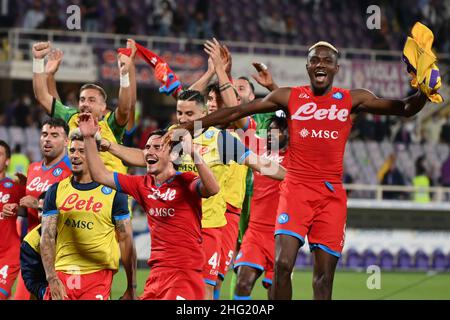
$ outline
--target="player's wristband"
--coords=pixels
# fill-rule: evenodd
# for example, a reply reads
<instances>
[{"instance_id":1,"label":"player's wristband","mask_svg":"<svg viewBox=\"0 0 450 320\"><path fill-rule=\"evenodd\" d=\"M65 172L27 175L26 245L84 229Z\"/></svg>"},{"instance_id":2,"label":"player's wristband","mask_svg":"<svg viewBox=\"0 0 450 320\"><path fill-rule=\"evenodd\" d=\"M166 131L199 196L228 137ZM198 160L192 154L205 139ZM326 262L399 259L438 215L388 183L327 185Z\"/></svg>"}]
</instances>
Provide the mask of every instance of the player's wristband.
<instances>
[{"instance_id":1,"label":"player's wristband","mask_svg":"<svg viewBox=\"0 0 450 320\"><path fill-rule=\"evenodd\" d=\"M120 75L120 87L121 87L125 88L130 86L129 73L124 74L126 75Z\"/></svg>"},{"instance_id":2,"label":"player's wristband","mask_svg":"<svg viewBox=\"0 0 450 320\"><path fill-rule=\"evenodd\" d=\"M33 73L43 73L45 72L44 59L39 59L33 58Z\"/></svg>"}]
</instances>

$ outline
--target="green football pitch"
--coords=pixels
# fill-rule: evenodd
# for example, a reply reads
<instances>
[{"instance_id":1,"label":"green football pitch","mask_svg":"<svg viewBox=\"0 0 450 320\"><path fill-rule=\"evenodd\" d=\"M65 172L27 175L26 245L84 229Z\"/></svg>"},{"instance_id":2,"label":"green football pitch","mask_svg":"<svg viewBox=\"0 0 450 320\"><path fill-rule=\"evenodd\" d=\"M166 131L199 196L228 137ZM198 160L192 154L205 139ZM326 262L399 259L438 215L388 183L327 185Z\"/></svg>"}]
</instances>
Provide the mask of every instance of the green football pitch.
<instances>
[{"instance_id":1,"label":"green football pitch","mask_svg":"<svg viewBox=\"0 0 450 320\"><path fill-rule=\"evenodd\" d=\"M419 273L381 272L379 284L381 288L368 289L367 282L373 285L372 274L368 274L364 272L338 271L335 276L333 291L333 299L338 300L405 300L412 299L419 300L432 299L439 300L441 299L450 300L450 273ZM296 271L293 276L293 298L299 300L310 300L312 297L312 275L311 271ZM112 299L118 299L121 295L126 285L126 277L122 268L114 277L112 293ZM149 273L149 270L139 268L137 277L138 285L138 294L142 293L144 285ZM252 298L256 299L267 300L267 295L266 291L262 286L260 281L258 280L253 291ZM221 294L221 299L225 300L229 299L231 273L228 273Z\"/></svg>"}]
</instances>

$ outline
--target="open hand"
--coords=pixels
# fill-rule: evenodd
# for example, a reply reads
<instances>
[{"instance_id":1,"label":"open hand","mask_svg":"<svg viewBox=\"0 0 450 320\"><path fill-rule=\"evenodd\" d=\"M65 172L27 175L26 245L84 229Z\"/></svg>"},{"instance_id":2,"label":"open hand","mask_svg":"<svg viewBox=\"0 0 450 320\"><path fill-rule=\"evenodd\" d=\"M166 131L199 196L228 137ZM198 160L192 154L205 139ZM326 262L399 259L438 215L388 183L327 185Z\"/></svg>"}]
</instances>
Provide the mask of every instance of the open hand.
<instances>
[{"instance_id":1,"label":"open hand","mask_svg":"<svg viewBox=\"0 0 450 320\"><path fill-rule=\"evenodd\" d=\"M47 63L45 67L45 72L48 74L52 74L53 76L57 72L62 61L63 56L63 52L59 49L53 49L55 50L51 50L47 57L48 59Z\"/></svg>"},{"instance_id":2,"label":"open hand","mask_svg":"<svg viewBox=\"0 0 450 320\"><path fill-rule=\"evenodd\" d=\"M98 120L93 118L92 114L88 113L81 113L79 117L79 128L83 137L95 137L96 134L98 130Z\"/></svg>"}]
</instances>

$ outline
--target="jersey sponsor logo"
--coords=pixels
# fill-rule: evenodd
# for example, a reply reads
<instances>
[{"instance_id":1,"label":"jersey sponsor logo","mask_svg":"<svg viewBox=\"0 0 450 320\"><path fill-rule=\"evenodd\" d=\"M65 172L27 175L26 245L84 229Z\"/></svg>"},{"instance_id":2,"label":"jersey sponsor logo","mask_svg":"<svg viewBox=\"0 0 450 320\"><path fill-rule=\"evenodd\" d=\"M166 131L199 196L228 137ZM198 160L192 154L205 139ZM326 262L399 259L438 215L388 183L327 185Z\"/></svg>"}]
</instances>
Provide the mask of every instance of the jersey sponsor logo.
<instances>
[{"instance_id":1,"label":"jersey sponsor logo","mask_svg":"<svg viewBox=\"0 0 450 320\"><path fill-rule=\"evenodd\" d=\"M106 186L103 186L101 189L102 193L106 195L108 195L112 193L112 189Z\"/></svg>"},{"instance_id":2,"label":"jersey sponsor logo","mask_svg":"<svg viewBox=\"0 0 450 320\"><path fill-rule=\"evenodd\" d=\"M342 109L338 110L336 105L332 104L330 108L319 108L318 110L317 104L313 102L308 103L304 104L298 108L298 109L291 117L292 120L297 120L302 121L314 119L317 120L337 120L343 122L347 121L349 114L349 109Z\"/></svg>"},{"instance_id":3,"label":"jersey sponsor logo","mask_svg":"<svg viewBox=\"0 0 450 320\"><path fill-rule=\"evenodd\" d=\"M309 129L303 128L299 133L302 138L307 138L309 135L311 138L320 139L328 139L337 140L339 137L339 132L337 131L324 130L320 129L321 130L312 129L310 133Z\"/></svg>"},{"instance_id":4,"label":"jersey sponsor logo","mask_svg":"<svg viewBox=\"0 0 450 320\"><path fill-rule=\"evenodd\" d=\"M48 190L51 185L47 179L45 182L43 182L41 181L41 177L36 177L27 185L26 189L30 191L44 192Z\"/></svg>"},{"instance_id":5,"label":"jersey sponsor logo","mask_svg":"<svg viewBox=\"0 0 450 320\"><path fill-rule=\"evenodd\" d=\"M278 223L280 224L284 224L288 222L289 220L289 215L287 213L283 213L279 215L278 219Z\"/></svg>"},{"instance_id":6,"label":"jersey sponsor logo","mask_svg":"<svg viewBox=\"0 0 450 320\"><path fill-rule=\"evenodd\" d=\"M153 193L154 194L150 194L146 197L155 200L159 199L169 201L174 200L177 192L176 191L175 189L168 188L165 193L161 193L159 189L151 188Z\"/></svg>"},{"instance_id":7,"label":"jersey sponsor logo","mask_svg":"<svg viewBox=\"0 0 450 320\"><path fill-rule=\"evenodd\" d=\"M14 185L13 184L12 182L5 182L3 185L4 187L9 189L10 188Z\"/></svg>"},{"instance_id":8,"label":"jersey sponsor logo","mask_svg":"<svg viewBox=\"0 0 450 320\"><path fill-rule=\"evenodd\" d=\"M173 208L150 208L148 212L148 213L150 216L159 217L174 217L175 215L175 209Z\"/></svg>"},{"instance_id":9,"label":"jersey sponsor logo","mask_svg":"<svg viewBox=\"0 0 450 320\"><path fill-rule=\"evenodd\" d=\"M214 135L214 131L208 130L210 131L206 131L204 135L206 137L204 138L211 139Z\"/></svg>"},{"instance_id":10,"label":"jersey sponsor logo","mask_svg":"<svg viewBox=\"0 0 450 320\"><path fill-rule=\"evenodd\" d=\"M94 202L94 197L92 196L87 200L79 199L79 195L75 193L74 193L69 195L69 196L65 198L63 203L58 210L63 211L70 211L74 209L80 211L92 211L95 213L99 213L104 205L100 202Z\"/></svg>"},{"instance_id":11,"label":"jersey sponsor logo","mask_svg":"<svg viewBox=\"0 0 450 320\"><path fill-rule=\"evenodd\" d=\"M4 204L8 203L9 199L10 199L10 195L9 193L5 194L2 194L4 193L0 191L0 203Z\"/></svg>"},{"instance_id":12,"label":"jersey sponsor logo","mask_svg":"<svg viewBox=\"0 0 450 320\"><path fill-rule=\"evenodd\" d=\"M79 229L85 229L92 230L93 228L93 222L90 222L82 220L77 220L69 218L63 223L66 225L66 226Z\"/></svg>"},{"instance_id":13,"label":"jersey sponsor logo","mask_svg":"<svg viewBox=\"0 0 450 320\"><path fill-rule=\"evenodd\" d=\"M341 92L337 92L335 93L331 96L335 99L339 100L343 99L343 94Z\"/></svg>"},{"instance_id":14,"label":"jersey sponsor logo","mask_svg":"<svg viewBox=\"0 0 450 320\"><path fill-rule=\"evenodd\" d=\"M53 175L53 176L57 177L61 175L63 172L64 171L60 168L55 168L52 173Z\"/></svg>"},{"instance_id":15,"label":"jersey sponsor logo","mask_svg":"<svg viewBox=\"0 0 450 320\"><path fill-rule=\"evenodd\" d=\"M181 164L178 169L179 171L184 172L197 172L197 168L196 168L195 164Z\"/></svg>"}]
</instances>

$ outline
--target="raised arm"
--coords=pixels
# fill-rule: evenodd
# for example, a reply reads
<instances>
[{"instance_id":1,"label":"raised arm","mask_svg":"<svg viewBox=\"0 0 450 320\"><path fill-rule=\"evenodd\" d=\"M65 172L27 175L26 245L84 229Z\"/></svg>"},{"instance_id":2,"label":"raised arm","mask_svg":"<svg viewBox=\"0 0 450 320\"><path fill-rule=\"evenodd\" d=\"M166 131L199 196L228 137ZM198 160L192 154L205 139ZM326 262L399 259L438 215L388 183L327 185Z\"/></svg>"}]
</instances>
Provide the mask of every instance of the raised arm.
<instances>
[{"instance_id":1,"label":"raised arm","mask_svg":"<svg viewBox=\"0 0 450 320\"><path fill-rule=\"evenodd\" d=\"M213 37L213 41L206 41L204 50L208 53L214 64L214 66L219 82L220 89L220 94L223 101L226 107L232 107L238 105L237 94L235 90L230 81L225 69L225 66L221 58L221 47L219 42ZM247 118L241 118L234 121L234 126L238 128L244 128L247 124ZM231 60L231 54L229 59Z\"/></svg>"},{"instance_id":2,"label":"raised arm","mask_svg":"<svg viewBox=\"0 0 450 320\"><path fill-rule=\"evenodd\" d=\"M291 88L286 87L284 88L280 88L272 92L263 99L256 99L251 102L237 106L228 108L223 108L196 121L195 120L196 126L200 124L202 128L207 128L207 127L220 125L224 126L246 116L258 113L265 113L275 111L281 109L285 110L288 104ZM193 132L194 126L194 122L190 122L177 126Z\"/></svg>"},{"instance_id":3,"label":"raised arm","mask_svg":"<svg viewBox=\"0 0 450 320\"><path fill-rule=\"evenodd\" d=\"M126 147L126 146L105 140L103 139L101 143L101 151L105 152L109 152L124 162L129 166L146 167L146 162L142 150L137 148Z\"/></svg>"},{"instance_id":4,"label":"raised arm","mask_svg":"<svg viewBox=\"0 0 450 320\"><path fill-rule=\"evenodd\" d=\"M271 72L270 72L265 64L258 62L251 63L255 68L258 73L256 74L252 74L252 76L257 82L259 84L264 87L269 91L273 91L279 88L279 87L274 81Z\"/></svg>"},{"instance_id":5,"label":"raised arm","mask_svg":"<svg viewBox=\"0 0 450 320\"><path fill-rule=\"evenodd\" d=\"M208 59L208 68L206 72L193 84L189 87L189 90L196 90L202 92L206 89L208 85L211 80L215 75L215 72L214 65L211 59Z\"/></svg>"},{"instance_id":6,"label":"raised arm","mask_svg":"<svg viewBox=\"0 0 450 320\"><path fill-rule=\"evenodd\" d=\"M40 42L34 44L32 49L33 55L33 88L35 97L47 113L50 114L52 109L53 97L49 92L47 85L47 76L45 72L44 60L45 56L49 53L51 49L50 42Z\"/></svg>"},{"instance_id":7,"label":"raised arm","mask_svg":"<svg viewBox=\"0 0 450 320\"><path fill-rule=\"evenodd\" d=\"M351 90L352 104L352 113L365 112L382 115L394 115L406 117L410 117L420 112L427 102L427 96L419 90L419 91L412 95L403 99L387 99L379 98L374 94L368 90L364 89L357 89L355 90Z\"/></svg>"},{"instance_id":8,"label":"raised arm","mask_svg":"<svg viewBox=\"0 0 450 320\"><path fill-rule=\"evenodd\" d=\"M189 154L193 159L198 172L200 178L200 182L196 181L192 182L196 185L191 186L191 188L197 188L200 193L202 197L207 198L215 195L220 191L220 187L211 170L197 151L192 141L192 136L187 132L183 137L182 145L184 153ZM197 187L197 182L199 184Z\"/></svg>"},{"instance_id":9,"label":"raised arm","mask_svg":"<svg viewBox=\"0 0 450 320\"><path fill-rule=\"evenodd\" d=\"M117 188L114 179L114 173L108 170L99 156L96 143L95 136L96 132L98 131L98 127L94 121L92 115L88 113L84 113L79 115L79 128L84 138L85 146L85 150L88 167L91 175L92 179L100 184L116 189Z\"/></svg>"},{"instance_id":10,"label":"raised arm","mask_svg":"<svg viewBox=\"0 0 450 320\"><path fill-rule=\"evenodd\" d=\"M122 220L116 220L116 233L118 237L122 263L124 267L127 279L127 288L121 298L121 299L126 300L134 300L136 297L136 279L137 259L136 250L134 245L132 227L130 217ZM126 196L125 199L126 202Z\"/></svg>"},{"instance_id":11,"label":"raised arm","mask_svg":"<svg viewBox=\"0 0 450 320\"><path fill-rule=\"evenodd\" d=\"M55 75L57 72L62 61L63 56L63 52L59 49L55 49L50 52L47 57L48 59L47 63L45 67L45 72L47 75L47 84L48 90L51 96L53 96L56 100L61 101L61 99L58 93L57 88L55 77Z\"/></svg>"},{"instance_id":12,"label":"raised arm","mask_svg":"<svg viewBox=\"0 0 450 320\"><path fill-rule=\"evenodd\" d=\"M115 111L115 115L118 126L125 126L129 120L131 108L131 104L132 90L129 72L131 63L131 58L125 55L120 53L118 56L118 62L120 73L120 86L118 102L118 106Z\"/></svg>"},{"instance_id":13,"label":"raised arm","mask_svg":"<svg viewBox=\"0 0 450 320\"><path fill-rule=\"evenodd\" d=\"M135 110L137 99L137 89L136 74L135 59L137 50L135 41L132 39L128 39L127 44L127 48L131 48L131 57L130 55L131 60L129 72L130 87L131 93L131 102L129 118L127 124L126 131L130 131L134 128L135 124Z\"/></svg>"}]
</instances>

